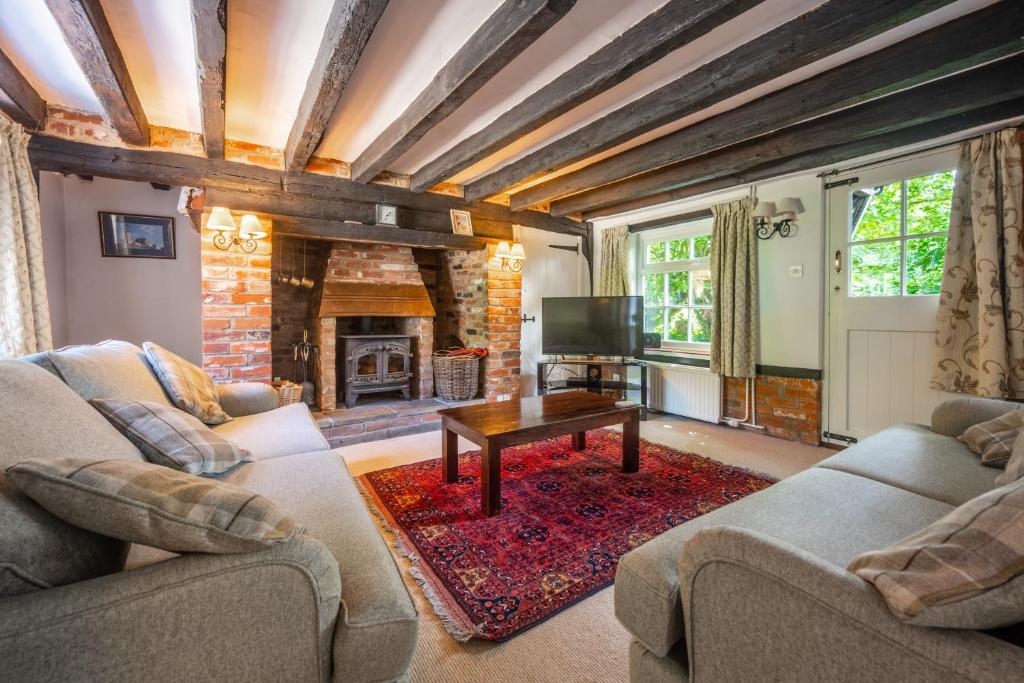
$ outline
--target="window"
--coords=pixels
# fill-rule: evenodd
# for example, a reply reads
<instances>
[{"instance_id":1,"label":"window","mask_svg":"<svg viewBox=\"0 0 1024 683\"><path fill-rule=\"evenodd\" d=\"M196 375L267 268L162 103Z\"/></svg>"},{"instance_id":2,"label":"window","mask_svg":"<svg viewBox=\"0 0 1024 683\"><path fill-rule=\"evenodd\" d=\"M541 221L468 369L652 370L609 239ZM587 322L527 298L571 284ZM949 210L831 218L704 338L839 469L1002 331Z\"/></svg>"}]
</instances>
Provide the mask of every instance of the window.
<instances>
[{"instance_id":1,"label":"window","mask_svg":"<svg viewBox=\"0 0 1024 683\"><path fill-rule=\"evenodd\" d=\"M863 188L851 192L849 252L850 261L848 291L850 297L885 297L911 295L935 295L939 293L942 278L954 178L954 171L948 171L907 179L884 186Z\"/></svg>"},{"instance_id":2,"label":"window","mask_svg":"<svg viewBox=\"0 0 1024 683\"><path fill-rule=\"evenodd\" d=\"M639 293L644 296L645 316L644 331L661 334L663 347L700 349L710 342L712 311L712 292L709 261L711 242L709 221L702 221L700 226L688 225L688 229L676 228L641 237Z\"/></svg>"}]
</instances>

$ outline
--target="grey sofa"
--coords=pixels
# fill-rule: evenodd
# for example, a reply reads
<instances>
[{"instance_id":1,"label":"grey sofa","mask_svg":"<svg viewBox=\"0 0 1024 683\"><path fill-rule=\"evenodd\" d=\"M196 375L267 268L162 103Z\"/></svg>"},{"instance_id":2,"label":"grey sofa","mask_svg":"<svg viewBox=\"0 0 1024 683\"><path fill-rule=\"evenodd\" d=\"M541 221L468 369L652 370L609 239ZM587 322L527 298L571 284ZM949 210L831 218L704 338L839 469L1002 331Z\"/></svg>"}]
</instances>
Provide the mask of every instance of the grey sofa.
<instances>
[{"instance_id":1,"label":"grey sofa","mask_svg":"<svg viewBox=\"0 0 1024 683\"><path fill-rule=\"evenodd\" d=\"M237 419L215 429L252 451L258 460L227 473L225 480L268 497L306 528L294 541L259 552L231 555L177 555L144 547L131 547L125 571L83 581L0 598L0 681L156 681L391 681L405 678L416 646L418 615L398 569L341 457L331 452L304 404L278 408L276 392L264 384L221 385L222 406ZM150 369L140 349L121 343L76 348L73 372L62 372L49 354L0 363L0 496L20 495L3 481L2 469L27 457L83 456L101 459L114 452L142 455L83 400L100 389L129 399L141 387L152 393ZM26 531L0 526L0 574L5 544L32 542Z\"/></svg>"},{"instance_id":2,"label":"grey sofa","mask_svg":"<svg viewBox=\"0 0 1024 683\"><path fill-rule=\"evenodd\" d=\"M630 677L633 682L786 680L791 681L1009 681L1024 677L1024 656L1019 627L996 633L911 626L895 620L874 588L844 569L851 560L865 551L882 548L922 528L968 500L995 487L994 480L1001 470L980 466L978 458L953 437L971 425L1024 406L993 400L966 398L944 402L933 412L932 427L902 425L889 428L768 489L685 523L623 556L618 566L614 588L615 615L633 636L630 648Z\"/></svg>"}]
</instances>

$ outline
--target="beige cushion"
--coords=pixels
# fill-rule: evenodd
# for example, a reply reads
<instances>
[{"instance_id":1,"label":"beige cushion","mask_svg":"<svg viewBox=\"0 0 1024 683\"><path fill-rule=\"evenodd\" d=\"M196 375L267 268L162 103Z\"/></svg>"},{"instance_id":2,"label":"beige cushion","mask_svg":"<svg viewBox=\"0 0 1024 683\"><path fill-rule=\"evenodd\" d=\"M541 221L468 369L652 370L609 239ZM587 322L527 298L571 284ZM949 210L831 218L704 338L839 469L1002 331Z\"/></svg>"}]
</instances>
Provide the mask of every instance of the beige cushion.
<instances>
[{"instance_id":1,"label":"beige cushion","mask_svg":"<svg viewBox=\"0 0 1024 683\"><path fill-rule=\"evenodd\" d=\"M1004 471L996 479L997 485L1005 485L1016 481L1024 476L1024 438L1018 437Z\"/></svg>"},{"instance_id":2,"label":"beige cushion","mask_svg":"<svg viewBox=\"0 0 1024 683\"><path fill-rule=\"evenodd\" d=\"M220 407L216 386L211 377L196 365L152 342L144 342L143 349L160 382L174 405L207 424L220 424L228 421L232 418Z\"/></svg>"},{"instance_id":3,"label":"beige cushion","mask_svg":"<svg viewBox=\"0 0 1024 683\"><path fill-rule=\"evenodd\" d=\"M119 461L92 461L74 458L55 460L27 460L7 469L7 475L14 485L56 516L76 526L132 543L138 543L174 552L232 553L253 551L290 539L299 531L292 519L265 498L223 482L197 477L155 464Z\"/></svg>"},{"instance_id":4,"label":"beige cushion","mask_svg":"<svg viewBox=\"0 0 1024 683\"><path fill-rule=\"evenodd\" d=\"M993 467L1004 467L1009 458L1015 442L1024 427L1024 411L1018 410L1013 410L998 417L973 425L965 430L958 438L962 442L967 445L970 450L981 456L981 463Z\"/></svg>"},{"instance_id":5,"label":"beige cushion","mask_svg":"<svg viewBox=\"0 0 1024 683\"><path fill-rule=\"evenodd\" d=\"M128 342L108 340L94 345L73 346L51 352L50 358L64 380L78 395L87 400L93 398L122 398L170 404L169 399L151 369L142 349Z\"/></svg>"},{"instance_id":6,"label":"beige cushion","mask_svg":"<svg viewBox=\"0 0 1024 683\"><path fill-rule=\"evenodd\" d=\"M903 540L884 549L861 554L850 563L849 570L875 586L897 618L922 626L981 629L1002 627L1024 621L1024 596L1014 579L1024 573L1024 479L974 498Z\"/></svg>"},{"instance_id":7,"label":"beige cushion","mask_svg":"<svg viewBox=\"0 0 1024 683\"><path fill-rule=\"evenodd\" d=\"M294 454L330 449L330 445L323 436L306 405L301 403L295 403L261 413L236 418L229 422L213 427L217 434L251 452L259 461Z\"/></svg>"},{"instance_id":8,"label":"beige cushion","mask_svg":"<svg viewBox=\"0 0 1024 683\"><path fill-rule=\"evenodd\" d=\"M147 402L117 399L92 399L89 403L138 447L150 462L196 475L222 473L242 462L253 462L249 452L222 438L193 416L172 406Z\"/></svg>"}]
</instances>

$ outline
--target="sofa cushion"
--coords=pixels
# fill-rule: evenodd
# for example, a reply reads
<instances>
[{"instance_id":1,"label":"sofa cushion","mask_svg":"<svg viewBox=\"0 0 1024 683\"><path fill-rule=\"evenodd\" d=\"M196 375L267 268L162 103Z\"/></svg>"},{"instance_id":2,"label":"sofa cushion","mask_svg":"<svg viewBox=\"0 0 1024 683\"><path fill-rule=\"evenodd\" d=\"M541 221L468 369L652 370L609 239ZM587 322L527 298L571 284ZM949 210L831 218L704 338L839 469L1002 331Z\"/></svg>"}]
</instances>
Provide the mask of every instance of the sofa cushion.
<instances>
[{"instance_id":1,"label":"sofa cushion","mask_svg":"<svg viewBox=\"0 0 1024 683\"><path fill-rule=\"evenodd\" d=\"M971 500L914 534L886 548L860 555L849 565L849 570L875 586L897 618L915 625L967 629L992 629L1024 622L1024 584L1015 584L1014 579L1024 574L1024 480L1019 480Z\"/></svg>"},{"instance_id":2,"label":"sofa cushion","mask_svg":"<svg viewBox=\"0 0 1024 683\"><path fill-rule=\"evenodd\" d=\"M295 403L262 413L234 418L230 422L214 426L214 430L218 435L235 443L249 452L259 460L264 460L299 453L330 449L329 445L316 424L307 406L302 403Z\"/></svg>"},{"instance_id":3,"label":"sofa cushion","mask_svg":"<svg viewBox=\"0 0 1024 683\"><path fill-rule=\"evenodd\" d=\"M232 553L257 551L279 542L287 542L299 531L292 519L264 497L224 482L194 476L155 464L114 460L97 461L77 458L64 458L53 460L27 460L6 469L7 476L19 489L57 517L77 526L106 536L176 552Z\"/></svg>"},{"instance_id":4,"label":"sofa cushion","mask_svg":"<svg viewBox=\"0 0 1024 683\"><path fill-rule=\"evenodd\" d=\"M865 478L833 470L812 468L710 513L696 518L657 537L623 556L617 567L614 590L615 611L619 621L650 650L663 657L684 634L682 608L679 592L678 564L685 542L699 530L714 526L729 525L762 532L788 542L842 568L862 552L884 547L906 536L947 513L952 506Z\"/></svg>"},{"instance_id":5,"label":"sofa cushion","mask_svg":"<svg viewBox=\"0 0 1024 683\"><path fill-rule=\"evenodd\" d=\"M195 475L220 474L243 462L252 462L253 458L249 452L220 436L192 415L175 407L148 402L119 399L91 399L89 403L141 450L146 459L153 463Z\"/></svg>"},{"instance_id":6,"label":"sofa cushion","mask_svg":"<svg viewBox=\"0 0 1024 683\"><path fill-rule=\"evenodd\" d=\"M1014 443L1024 427L1024 411L1018 410L1012 410L1000 416L968 427L957 439L964 444L974 453L981 456L981 463L989 466L1003 468L1010 456Z\"/></svg>"},{"instance_id":7,"label":"sofa cushion","mask_svg":"<svg viewBox=\"0 0 1024 683\"><path fill-rule=\"evenodd\" d=\"M153 369L163 388L175 406L207 424L219 424L230 421L231 417L221 408L216 387L211 377L196 365L152 342L144 342L143 348L150 365Z\"/></svg>"},{"instance_id":8,"label":"sofa cushion","mask_svg":"<svg viewBox=\"0 0 1024 683\"><path fill-rule=\"evenodd\" d=\"M838 470L869 478L956 506L994 488L999 470L982 466L974 453L954 438L935 433L923 426L906 424L888 428L819 463L816 467Z\"/></svg>"},{"instance_id":9,"label":"sofa cushion","mask_svg":"<svg viewBox=\"0 0 1024 683\"><path fill-rule=\"evenodd\" d=\"M1005 470L996 479L996 484L1002 486L1013 482L1024 476L1024 437L1019 437L1015 443L1011 453L1010 459L1006 463Z\"/></svg>"},{"instance_id":10,"label":"sofa cushion","mask_svg":"<svg viewBox=\"0 0 1024 683\"><path fill-rule=\"evenodd\" d=\"M335 680L372 681L392 680L401 676L410 664L417 638L417 613L390 551L368 512L361 494L340 457L329 450L258 461L227 473L224 480L267 497L305 527L305 533L323 542L338 561L341 578L341 605L334 644ZM388 653L384 656L366 657L367 652Z\"/></svg>"},{"instance_id":11,"label":"sofa cushion","mask_svg":"<svg viewBox=\"0 0 1024 683\"><path fill-rule=\"evenodd\" d=\"M170 405L170 401L153 372L142 349L128 342L109 340L97 344L68 347L50 352L51 360L66 383L84 399L99 398L122 398L162 403Z\"/></svg>"}]
</instances>

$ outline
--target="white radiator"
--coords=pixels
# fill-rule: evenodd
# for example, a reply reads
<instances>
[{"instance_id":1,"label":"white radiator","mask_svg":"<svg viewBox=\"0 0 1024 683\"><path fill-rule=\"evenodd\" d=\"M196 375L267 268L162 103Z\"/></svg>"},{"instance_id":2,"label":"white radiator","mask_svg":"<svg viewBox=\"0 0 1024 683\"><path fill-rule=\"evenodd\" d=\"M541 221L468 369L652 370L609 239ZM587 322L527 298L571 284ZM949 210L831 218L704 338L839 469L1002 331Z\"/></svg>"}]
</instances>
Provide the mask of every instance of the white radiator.
<instances>
[{"instance_id":1,"label":"white radiator","mask_svg":"<svg viewBox=\"0 0 1024 683\"><path fill-rule=\"evenodd\" d=\"M718 422L721 416L721 378L705 368L652 362L649 366L649 403L652 409L714 423Z\"/></svg>"}]
</instances>

